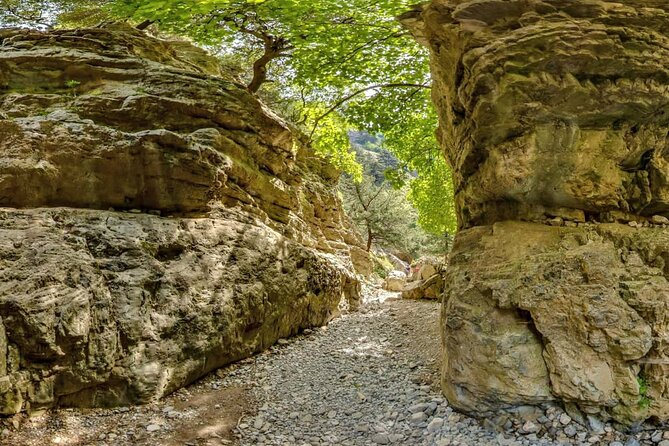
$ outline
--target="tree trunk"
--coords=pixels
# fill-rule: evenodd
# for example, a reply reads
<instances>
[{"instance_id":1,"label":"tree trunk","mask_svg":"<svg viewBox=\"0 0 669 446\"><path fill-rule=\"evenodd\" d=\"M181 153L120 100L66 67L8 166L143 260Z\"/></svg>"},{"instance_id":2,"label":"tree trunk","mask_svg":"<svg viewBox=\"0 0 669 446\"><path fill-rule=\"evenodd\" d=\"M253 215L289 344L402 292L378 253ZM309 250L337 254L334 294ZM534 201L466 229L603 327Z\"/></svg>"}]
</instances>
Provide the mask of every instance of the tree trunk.
<instances>
[{"instance_id":1,"label":"tree trunk","mask_svg":"<svg viewBox=\"0 0 669 446\"><path fill-rule=\"evenodd\" d=\"M250 83L247 87L250 93L256 93L267 79L267 65L277 56L274 52L270 50L266 50L265 54L260 58L254 62L253 67L253 77Z\"/></svg>"},{"instance_id":2,"label":"tree trunk","mask_svg":"<svg viewBox=\"0 0 669 446\"><path fill-rule=\"evenodd\" d=\"M370 252L372 244L373 238L373 234L370 226L368 224L367 229L368 236L366 250L368 252Z\"/></svg>"}]
</instances>

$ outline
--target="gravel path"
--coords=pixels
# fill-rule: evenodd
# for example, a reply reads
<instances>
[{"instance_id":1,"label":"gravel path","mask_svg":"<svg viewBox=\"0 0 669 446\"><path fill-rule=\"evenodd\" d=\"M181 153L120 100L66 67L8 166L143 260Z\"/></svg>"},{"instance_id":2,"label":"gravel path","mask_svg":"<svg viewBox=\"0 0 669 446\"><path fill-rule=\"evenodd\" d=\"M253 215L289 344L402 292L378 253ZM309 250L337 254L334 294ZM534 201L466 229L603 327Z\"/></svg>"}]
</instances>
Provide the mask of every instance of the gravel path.
<instances>
[{"instance_id":1,"label":"gravel path","mask_svg":"<svg viewBox=\"0 0 669 446\"><path fill-rule=\"evenodd\" d=\"M430 383L435 371L439 345L434 318L437 304L430 302L413 302L409 304L417 310L406 308L406 301L382 306L376 305L354 314L335 320L324 330L319 330L281 348L278 354L257 359L253 380L260 384L253 392L260 406L257 416L243 420L239 427L241 445L287 444L322 444L335 445L407 443L414 444L434 444L440 435L445 418L454 423L461 418L452 412ZM412 329L426 330L431 340L428 358L421 354L427 352L412 342L409 335ZM417 327L408 327L400 322L399 312L410 312L416 316L413 321ZM243 381L247 370L237 370L236 376ZM479 438L476 432L472 438Z\"/></svg>"},{"instance_id":2,"label":"gravel path","mask_svg":"<svg viewBox=\"0 0 669 446\"><path fill-rule=\"evenodd\" d=\"M584 445L630 446L651 445L669 446L668 433L650 431L628 436L616 431L610 425L602 424L596 432L588 431L555 406L544 411L523 407L515 415L501 415L491 420L478 421L453 411L440 394L438 380L440 338L438 325L439 303L430 301L411 301L390 299L382 303L368 304L362 311L341 317L324 329L304 334L273 348L272 354L258 356L252 363L235 369L223 380L228 385L238 385L250 379L257 384L250 390L259 407L254 415L242 418L235 432L241 445L372 445L379 444L451 446Z\"/></svg>"},{"instance_id":3,"label":"gravel path","mask_svg":"<svg viewBox=\"0 0 669 446\"><path fill-rule=\"evenodd\" d=\"M503 414L493 419L478 421L453 411L440 394L438 380L440 338L438 324L439 303L430 301L383 300L390 294L367 289L367 295L376 293L377 300L367 304L358 312L343 316L321 329L309 330L289 340L283 340L264 353L224 368L156 403L141 407L88 410L56 410L28 417L24 415L2 420L0 427L0 445L36 446L58 444L66 445L127 446L279 445L283 446L328 445L374 445L505 446L538 445L669 446L669 433L651 429L629 436L616 431L607 424L600 424L595 431L588 431L556 407L544 411L525 407L512 416Z\"/></svg>"},{"instance_id":4,"label":"gravel path","mask_svg":"<svg viewBox=\"0 0 669 446\"><path fill-rule=\"evenodd\" d=\"M433 302L412 302L388 301L383 305L370 305L360 312L344 316L334 321L326 328L305 335L283 346L275 347L276 354L258 357L252 367L236 369L227 379L232 383L247 381L249 371L253 374L252 381L259 383L252 391L259 406L257 415L242 420L238 429L241 445L326 444L330 445L377 444L435 444L441 434L444 419L454 423L462 418L452 412L432 384L437 367L439 342L436 320L437 304ZM426 343L413 343L410 334L415 329L424 330Z\"/></svg>"}]
</instances>

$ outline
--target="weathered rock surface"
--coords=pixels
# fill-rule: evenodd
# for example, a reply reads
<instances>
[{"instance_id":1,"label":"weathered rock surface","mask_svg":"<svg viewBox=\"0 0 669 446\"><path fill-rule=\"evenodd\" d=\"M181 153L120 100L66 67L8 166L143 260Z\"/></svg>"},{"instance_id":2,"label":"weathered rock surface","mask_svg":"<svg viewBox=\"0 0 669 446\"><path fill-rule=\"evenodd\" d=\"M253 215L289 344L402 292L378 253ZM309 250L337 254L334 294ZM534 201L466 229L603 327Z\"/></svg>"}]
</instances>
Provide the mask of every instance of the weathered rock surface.
<instances>
[{"instance_id":1,"label":"weathered rock surface","mask_svg":"<svg viewBox=\"0 0 669 446\"><path fill-rule=\"evenodd\" d=\"M411 266L411 271L408 278L409 281L422 280L427 279L438 273L438 270L443 268L442 263L431 258L424 258L419 260L415 264Z\"/></svg>"},{"instance_id":2,"label":"weathered rock surface","mask_svg":"<svg viewBox=\"0 0 669 446\"><path fill-rule=\"evenodd\" d=\"M447 276L448 287L443 312L446 353L443 374L447 396L469 411L487 411L506 405L547 402L556 399L576 403L587 413L599 412L627 422L654 416L668 418L669 400L663 392L669 353L664 345L669 292L664 256L669 252L669 233L649 228L637 229L617 224L593 225L587 228L559 228L522 222L504 222L463 231L456 242ZM651 386L648 394L641 394L638 381L641 377ZM468 349L459 348L466 339Z\"/></svg>"},{"instance_id":3,"label":"weathered rock surface","mask_svg":"<svg viewBox=\"0 0 669 446\"><path fill-rule=\"evenodd\" d=\"M667 135L669 92L669 51L664 44L669 35L669 3L657 0L613 1L599 0L434 0L421 11L406 15L405 21L419 38L433 50L434 97L440 116L439 136L455 175L455 187L461 228L509 219L534 219L543 215L562 216L575 221L612 210L648 216L669 211Z\"/></svg>"},{"instance_id":4,"label":"weathered rock surface","mask_svg":"<svg viewBox=\"0 0 669 446\"><path fill-rule=\"evenodd\" d=\"M402 288L402 298L409 299L439 299L443 293L444 289L444 281L442 275L435 273L435 274L425 279L420 279L409 282Z\"/></svg>"},{"instance_id":5,"label":"weathered rock surface","mask_svg":"<svg viewBox=\"0 0 669 446\"><path fill-rule=\"evenodd\" d=\"M441 262L434 259L425 258L420 260L416 265L412 266L412 270L409 276L406 284L402 290L402 298L407 299L439 299L443 293L444 287L443 273L445 269L445 265Z\"/></svg>"},{"instance_id":6,"label":"weathered rock surface","mask_svg":"<svg viewBox=\"0 0 669 446\"><path fill-rule=\"evenodd\" d=\"M383 288L388 291L397 292L402 290L406 284L407 278L405 273L401 271L394 271L389 272L387 277L384 279Z\"/></svg>"},{"instance_id":7,"label":"weathered rock surface","mask_svg":"<svg viewBox=\"0 0 669 446\"><path fill-rule=\"evenodd\" d=\"M360 242L344 215L334 189L339 174L304 145L297 134L222 71L214 59L189 44L158 41L133 30L91 29L45 33L22 30L0 30L0 207L0 332L0 413L7 414L55 405L104 406L147 402L168 393L225 364L261 350L303 328L321 325L338 313L341 304L356 307L360 292L350 258L356 258L360 269L368 269Z\"/></svg>"},{"instance_id":8,"label":"weathered rock surface","mask_svg":"<svg viewBox=\"0 0 669 446\"><path fill-rule=\"evenodd\" d=\"M664 219L669 212L669 52L669 3L660 1L547 0L433 0L402 18L418 39L430 48L434 81L433 98L440 116L439 138L453 170L460 227L447 275L442 318L445 350L442 388L454 406L478 413L516 405L561 401L590 415L631 423L650 418L669 419L667 340L669 255ZM612 223L590 226L586 221Z\"/></svg>"}]
</instances>

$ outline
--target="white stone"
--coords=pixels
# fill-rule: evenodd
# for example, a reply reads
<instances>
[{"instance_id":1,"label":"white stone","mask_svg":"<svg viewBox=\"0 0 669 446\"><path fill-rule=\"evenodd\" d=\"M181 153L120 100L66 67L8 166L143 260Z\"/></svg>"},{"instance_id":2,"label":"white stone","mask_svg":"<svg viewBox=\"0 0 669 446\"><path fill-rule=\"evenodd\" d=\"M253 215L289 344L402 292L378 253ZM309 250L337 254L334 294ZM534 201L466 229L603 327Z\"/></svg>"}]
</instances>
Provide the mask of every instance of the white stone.
<instances>
[{"instance_id":1,"label":"white stone","mask_svg":"<svg viewBox=\"0 0 669 446\"><path fill-rule=\"evenodd\" d=\"M528 421L524 423L522 427L522 431L526 433L535 433L539 431L541 429L535 423L531 421Z\"/></svg>"},{"instance_id":2,"label":"white stone","mask_svg":"<svg viewBox=\"0 0 669 446\"><path fill-rule=\"evenodd\" d=\"M652 216L651 220L653 224L669 224L669 218L659 215L655 215L653 216Z\"/></svg>"},{"instance_id":3,"label":"white stone","mask_svg":"<svg viewBox=\"0 0 669 446\"><path fill-rule=\"evenodd\" d=\"M566 425L570 423L572 420L570 416L565 413L564 413L560 415L559 420L562 425Z\"/></svg>"},{"instance_id":4,"label":"white stone","mask_svg":"<svg viewBox=\"0 0 669 446\"><path fill-rule=\"evenodd\" d=\"M440 430L444 423L444 419L437 417L436 417L428 424L427 428L428 432L433 433L434 433Z\"/></svg>"}]
</instances>

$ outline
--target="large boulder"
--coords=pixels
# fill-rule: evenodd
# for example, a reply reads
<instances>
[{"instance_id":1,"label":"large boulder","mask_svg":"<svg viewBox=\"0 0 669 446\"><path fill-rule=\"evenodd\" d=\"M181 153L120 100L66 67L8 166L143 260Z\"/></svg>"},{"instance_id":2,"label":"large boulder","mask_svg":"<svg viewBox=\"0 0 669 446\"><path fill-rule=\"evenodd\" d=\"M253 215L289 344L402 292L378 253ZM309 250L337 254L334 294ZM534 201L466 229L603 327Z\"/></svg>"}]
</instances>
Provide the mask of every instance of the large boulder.
<instances>
[{"instance_id":1,"label":"large boulder","mask_svg":"<svg viewBox=\"0 0 669 446\"><path fill-rule=\"evenodd\" d=\"M390 271L384 280L383 289L393 292L397 292L402 291L406 283L407 278L405 273L401 271L394 270Z\"/></svg>"},{"instance_id":2,"label":"large boulder","mask_svg":"<svg viewBox=\"0 0 669 446\"><path fill-rule=\"evenodd\" d=\"M430 262L424 262L420 267L418 271L418 278L421 280L426 280L432 277L438 273L438 265Z\"/></svg>"},{"instance_id":3,"label":"large boulder","mask_svg":"<svg viewBox=\"0 0 669 446\"><path fill-rule=\"evenodd\" d=\"M216 368L264 349L280 338L326 323L345 307L356 307L360 297L352 258L360 270L371 269L360 240L343 213L335 188L339 172L313 153L298 134L223 71L214 58L187 43L158 41L130 28L44 32L0 29L0 234L0 413L7 414L55 405L106 406L146 403L189 383Z\"/></svg>"},{"instance_id":4,"label":"large boulder","mask_svg":"<svg viewBox=\"0 0 669 446\"><path fill-rule=\"evenodd\" d=\"M417 39L430 48L434 82L433 99L440 116L439 138L453 171L460 229L450 259L442 315L444 348L442 388L454 407L478 414L514 406L559 401L593 415L632 424L649 418L669 420L669 353L665 347L669 314L669 236L664 228L669 210L669 51L669 3L656 0L609 1L605 0L433 0L402 17Z\"/></svg>"},{"instance_id":5,"label":"large boulder","mask_svg":"<svg viewBox=\"0 0 669 446\"><path fill-rule=\"evenodd\" d=\"M435 274L425 279L419 279L406 283L402 290L402 298L407 299L440 299L444 289L444 282L441 274L435 273Z\"/></svg>"}]
</instances>

